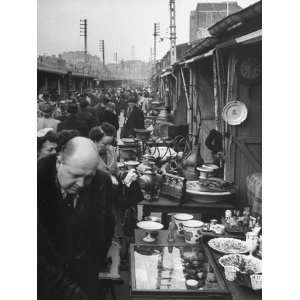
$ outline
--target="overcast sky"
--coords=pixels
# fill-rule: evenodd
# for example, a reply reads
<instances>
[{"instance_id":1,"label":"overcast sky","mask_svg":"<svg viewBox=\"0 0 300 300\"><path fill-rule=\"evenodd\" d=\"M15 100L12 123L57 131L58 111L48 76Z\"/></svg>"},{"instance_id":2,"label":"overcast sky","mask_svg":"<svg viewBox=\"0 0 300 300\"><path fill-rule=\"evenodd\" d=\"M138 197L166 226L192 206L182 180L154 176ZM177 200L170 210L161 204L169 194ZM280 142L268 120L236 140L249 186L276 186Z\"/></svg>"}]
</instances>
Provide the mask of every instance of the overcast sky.
<instances>
[{"instance_id":1,"label":"overcast sky","mask_svg":"<svg viewBox=\"0 0 300 300\"><path fill-rule=\"evenodd\" d=\"M68 51L83 50L83 37L80 37L80 19L86 18L88 25L88 52L94 55L99 55L98 45L100 40L105 39L106 61L112 62L114 52L118 52L118 59L132 59L132 44L134 48L135 59L139 59L148 61L150 56L150 48L153 47L153 22L160 22L161 36L168 36L167 32L169 25L169 0L38 0L38 22L37 35L38 41L38 54L56 54ZM213 0L176 0L176 8L177 44L189 42L189 19L190 11L195 9L198 2L221 2ZM159 42L157 48L159 58L165 54L169 47L169 40L166 38L164 42ZM256 0L237 0L238 4L243 8L258 1Z\"/></svg>"}]
</instances>

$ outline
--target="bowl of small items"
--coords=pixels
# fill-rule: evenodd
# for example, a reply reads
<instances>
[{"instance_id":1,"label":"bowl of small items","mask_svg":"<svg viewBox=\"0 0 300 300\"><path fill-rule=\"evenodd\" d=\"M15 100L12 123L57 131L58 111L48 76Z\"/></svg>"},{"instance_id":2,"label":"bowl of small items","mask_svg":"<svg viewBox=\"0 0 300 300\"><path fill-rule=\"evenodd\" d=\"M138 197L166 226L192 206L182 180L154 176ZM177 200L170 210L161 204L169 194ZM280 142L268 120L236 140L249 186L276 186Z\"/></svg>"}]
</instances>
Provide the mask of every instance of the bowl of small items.
<instances>
[{"instance_id":1,"label":"bowl of small items","mask_svg":"<svg viewBox=\"0 0 300 300\"><path fill-rule=\"evenodd\" d=\"M220 258L219 261L220 265L224 267L226 279L230 281L235 281L237 284L251 288L254 290L260 290L262 287L262 260L250 255L234 254L229 254L231 255L226 255Z\"/></svg>"},{"instance_id":2,"label":"bowl of small items","mask_svg":"<svg viewBox=\"0 0 300 300\"><path fill-rule=\"evenodd\" d=\"M247 247L246 242L239 239L231 238L214 238L209 241L208 244L211 248L219 252L227 254L241 254L249 252Z\"/></svg>"}]
</instances>

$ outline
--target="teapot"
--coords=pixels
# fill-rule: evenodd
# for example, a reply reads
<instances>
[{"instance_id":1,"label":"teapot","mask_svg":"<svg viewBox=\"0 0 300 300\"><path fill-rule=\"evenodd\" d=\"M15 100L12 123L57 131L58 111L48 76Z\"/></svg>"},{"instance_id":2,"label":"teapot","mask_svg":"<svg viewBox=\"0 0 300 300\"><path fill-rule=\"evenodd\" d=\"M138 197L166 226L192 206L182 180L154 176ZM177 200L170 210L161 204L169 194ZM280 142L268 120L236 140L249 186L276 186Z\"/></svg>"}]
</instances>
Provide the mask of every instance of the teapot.
<instances>
[{"instance_id":1,"label":"teapot","mask_svg":"<svg viewBox=\"0 0 300 300\"><path fill-rule=\"evenodd\" d=\"M145 169L141 176L139 176L138 182L146 200L150 200L157 199L158 197L159 188L161 184L163 179L162 175L161 175L157 173L152 169L148 168L149 169Z\"/></svg>"}]
</instances>

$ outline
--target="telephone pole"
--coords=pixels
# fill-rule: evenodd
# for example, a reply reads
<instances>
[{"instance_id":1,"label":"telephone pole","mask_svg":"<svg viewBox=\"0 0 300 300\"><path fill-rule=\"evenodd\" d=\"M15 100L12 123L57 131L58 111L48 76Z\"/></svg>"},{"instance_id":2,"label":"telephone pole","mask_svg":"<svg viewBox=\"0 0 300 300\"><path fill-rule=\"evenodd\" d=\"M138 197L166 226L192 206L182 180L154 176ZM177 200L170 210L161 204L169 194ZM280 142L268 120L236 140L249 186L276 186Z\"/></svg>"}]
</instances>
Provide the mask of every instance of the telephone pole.
<instances>
[{"instance_id":1,"label":"telephone pole","mask_svg":"<svg viewBox=\"0 0 300 300\"><path fill-rule=\"evenodd\" d=\"M118 64L117 52L114 53L114 58L116 66L116 73L117 71L117 62Z\"/></svg>"},{"instance_id":2,"label":"telephone pole","mask_svg":"<svg viewBox=\"0 0 300 300\"><path fill-rule=\"evenodd\" d=\"M134 62L135 58L135 47L133 44L131 50L132 59Z\"/></svg>"},{"instance_id":3,"label":"telephone pole","mask_svg":"<svg viewBox=\"0 0 300 300\"><path fill-rule=\"evenodd\" d=\"M104 40L99 40L99 50L101 55L102 53L102 57L103 67L105 64L105 45Z\"/></svg>"},{"instance_id":4,"label":"telephone pole","mask_svg":"<svg viewBox=\"0 0 300 300\"><path fill-rule=\"evenodd\" d=\"M80 36L83 36L84 38L84 61L86 65L87 62L87 19L80 19Z\"/></svg>"},{"instance_id":5,"label":"telephone pole","mask_svg":"<svg viewBox=\"0 0 300 300\"><path fill-rule=\"evenodd\" d=\"M172 66L176 61L176 28L175 9L175 0L170 0L169 4L170 12L170 62Z\"/></svg>"},{"instance_id":6,"label":"telephone pole","mask_svg":"<svg viewBox=\"0 0 300 300\"><path fill-rule=\"evenodd\" d=\"M159 23L154 23L154 35L153 33L154 39L154 55L153 59L154 61L154 65L156 62L156 39L158 35L159 37L160 25Z\"/></svg>"}]
</instances>

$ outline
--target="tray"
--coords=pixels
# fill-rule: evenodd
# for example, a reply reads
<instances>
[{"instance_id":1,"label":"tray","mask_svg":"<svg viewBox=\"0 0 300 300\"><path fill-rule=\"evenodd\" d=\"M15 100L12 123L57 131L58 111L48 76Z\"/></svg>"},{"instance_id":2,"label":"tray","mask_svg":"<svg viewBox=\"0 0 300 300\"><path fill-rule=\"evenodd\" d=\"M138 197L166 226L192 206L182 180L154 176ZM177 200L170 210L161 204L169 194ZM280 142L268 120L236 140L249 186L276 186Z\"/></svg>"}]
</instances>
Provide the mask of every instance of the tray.
<instances>
[{"instance_id":1,"label":"tray","mask_svg":"<svg viewBox=\"0 0 300 300\"><path fill-rule=\"evenodd\" d=\"M202 244L196 245L184 245L180 244L176 245L137 245L131 244L130 248L131 262L131 289L130 293L131 299L141 299L149 297L153 299L170 299L174 298L182 300L187 299L198 299L204 297L208 299L230 299L228 290L218 269L206 246ZM198 289L191 289L185 284L188 279L196 279L199 283Z\"/></svg>"}]
</instances>

